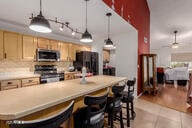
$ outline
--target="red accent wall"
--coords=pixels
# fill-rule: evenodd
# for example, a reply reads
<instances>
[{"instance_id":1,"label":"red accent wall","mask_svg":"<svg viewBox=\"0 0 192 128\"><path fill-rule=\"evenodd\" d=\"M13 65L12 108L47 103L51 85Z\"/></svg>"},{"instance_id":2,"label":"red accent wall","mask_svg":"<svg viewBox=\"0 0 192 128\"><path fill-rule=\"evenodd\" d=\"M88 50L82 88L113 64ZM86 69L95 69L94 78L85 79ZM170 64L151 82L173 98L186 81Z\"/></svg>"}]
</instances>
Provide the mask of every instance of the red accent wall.
<instances>
[{"instance_id":1,"label":"red accent wall","mask_svg":"<svg viewBox=\"0 0 192 128\"><path fill-rule=\"evenodd\" d=\"M138 87L138 95L142 92L141 81L141 59L140 55L144 53L149 53L150 47L150 11L146 0L103 0L108 6L114 9L116 13L117 13L133 26L138 30L138 66L139 64L138 71L138 81L137 79ZM144 37L146 37L148 42L146 43L144 43Z\"/></svg>"}]
</instances>

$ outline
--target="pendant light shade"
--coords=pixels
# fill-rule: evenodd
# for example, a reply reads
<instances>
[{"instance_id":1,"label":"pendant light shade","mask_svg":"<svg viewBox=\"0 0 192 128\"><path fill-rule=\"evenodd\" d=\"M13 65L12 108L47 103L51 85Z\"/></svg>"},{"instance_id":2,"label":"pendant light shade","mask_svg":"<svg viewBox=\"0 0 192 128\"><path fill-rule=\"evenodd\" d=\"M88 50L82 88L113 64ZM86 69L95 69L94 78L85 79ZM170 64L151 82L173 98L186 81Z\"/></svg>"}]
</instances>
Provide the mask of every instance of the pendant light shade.
<instances>
[{"instance_id":1,"label":"pendant light shade","mask_svg":"<svg viewBox=\"0 0 192 128\"><path fill-rule=\"evenodd\" d=\"M50 29L50 25L48 21L49 20L46 20L40 13L39 15L35 17L32 19L29 27L31 30L43 33L48 33L52 32L51 27Z\"/></svg>"},{"instance_id":2,"label":"pendant light shade","mask_svg":"<svg viewBox=\"0 0 192 128\"><path fill-rule=\"evenodd\" d=\"M87 31L87 28L86 30L82 35L82 37L80 41L85 43L89 43L93 41L92 38L91 34Z\"/></svg>"},{"instance_id":3,"label":"pendant light shade","mask_svg":"<svg viewBox=\"0 0 192 128\"><path fill-rule=\"evenodd\" d=\"M50 25L47 19L46 20L42 14L41 0L40 1L40 11L39 15L38 15L35 17L32 16L32 18L29 28L34 31L44 33L48 33L52 32L51 27L50 29Z\"/></svg>"},{"instance_id":4,"label":"pendant light shade","mask_svg":"<svg viewBox=\"0 0 192 128\"><path fill-rule=\"evenodd\" d=\"M103 47L108 48L113 48L113 43L110 38L109 38L105 40L105 46Z\"/></svg>"},{"instance_id":5,"label":"pendant light shade","mask_svg":"<svg viewBox=\"0 0 192 128\"><path fill-rule=\"evenodd\" d=\"M174 49L175 49L179 47L179 43L176 42L176 35L178 31L175 30L174 32L175 36L175 41L172 45L171 47Z\"/></svg>"},{"instance_id":6,"label":"pendant light shade","mask_svg":"<svg viewBox=\"0 0 192 128\"><path fill-rule=\"evenodd\" d=\"M83 32L82 36L80 40L81 42L88 43L93 42L92 37L92 35L88 32L87 27L87 2L90 0L85 0L86 2L86 29L84 33Z\"/></svg>"},{"instance_id":7,"label":"pendant light shade","mask_svg":"<svg viewBox=\"0 0 192 128\"><path fill-rule=\"evenodd\" d=\"M105 44L104 47L107 48L114 48L114 46L112 40L110 38L110 17L112 14L111 13L107 13L106 16L108 16L108 39L105 40Z\"/></svg>"}]
</instances>

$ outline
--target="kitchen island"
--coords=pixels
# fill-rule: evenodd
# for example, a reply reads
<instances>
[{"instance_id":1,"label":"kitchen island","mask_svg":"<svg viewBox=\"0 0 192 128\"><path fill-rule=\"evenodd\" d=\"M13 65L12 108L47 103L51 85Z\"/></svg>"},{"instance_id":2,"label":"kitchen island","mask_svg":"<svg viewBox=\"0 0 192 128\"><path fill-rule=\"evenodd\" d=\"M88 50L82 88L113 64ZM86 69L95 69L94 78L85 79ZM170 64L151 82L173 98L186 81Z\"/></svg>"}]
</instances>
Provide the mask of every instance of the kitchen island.
<instances>
[{"instance_id":1,"label":"kitchen island","mask_svg":"<svg viewBox=\"0 0 192 128\"><path fill-rule=\"evenodd\" d=\"M87 79L87 84L80 84L81 79L77 79L58 82L34 86L9 90L1 91L0 94L0 128L4 128L9 127L6 125L6 121L9 120L19 119L20 120L30 120L43 118L57 113L63 109L73 100L75 101L74 111L77 111L76 110L84 105L83 100L85 95L89 94L92 95L96 95L102 93L106 88L119 83L119 82L123 82L128 79L125 77L117 77L111 76L99 75L97 76L89 77L85 78Z\"/></svg>"}]
</instances>

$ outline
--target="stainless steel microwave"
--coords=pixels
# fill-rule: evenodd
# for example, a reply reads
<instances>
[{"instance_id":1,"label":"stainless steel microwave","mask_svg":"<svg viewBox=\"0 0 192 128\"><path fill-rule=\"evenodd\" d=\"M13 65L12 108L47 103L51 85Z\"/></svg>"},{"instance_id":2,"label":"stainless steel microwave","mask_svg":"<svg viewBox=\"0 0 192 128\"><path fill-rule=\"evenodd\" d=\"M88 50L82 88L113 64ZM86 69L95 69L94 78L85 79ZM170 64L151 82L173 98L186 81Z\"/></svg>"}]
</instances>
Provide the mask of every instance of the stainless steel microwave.
<instances>
[{"instance_id":1,"label":"stainless steel microwave","mask_svg":"<svg viewBox=\"0 0 192 128\"><path fill-rule=\"evenodd\" d=\"M36 60L40 62L49 62L60 61L60 52L56 50L51 50L41 49L37 49L36 52Z\"/></svg>"}]
</instances>

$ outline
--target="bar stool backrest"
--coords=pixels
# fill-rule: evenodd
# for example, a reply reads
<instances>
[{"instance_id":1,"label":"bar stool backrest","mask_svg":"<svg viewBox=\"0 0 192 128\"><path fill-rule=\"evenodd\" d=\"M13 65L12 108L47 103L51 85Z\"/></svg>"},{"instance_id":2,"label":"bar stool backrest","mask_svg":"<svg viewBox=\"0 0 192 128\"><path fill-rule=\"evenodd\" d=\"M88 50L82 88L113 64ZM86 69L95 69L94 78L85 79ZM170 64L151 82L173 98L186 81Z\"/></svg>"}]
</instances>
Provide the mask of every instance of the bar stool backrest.
<instances>
[{"instance_id":1,"label":"bar stool backrest","mask_svg":"<svg viewBox=\"0 0 192 128\"><path fill-rule=\"evenodd\" d=\"M84 104L87 105L87 112L86 115L87 113L86 117L87 123L87 128L89 128L90 126L91 119L95 117L93 116L96 116L102 114L104 117L104 112L106 105L107 99L109 92L109 88L108 88L106 93L104 95L98 96L91 96L89 95L85 96L84 100ZM103 126L104 120L100 121L95 120L95 126L92 126L93 127L98 127L98 128Z\"/></svg>"},{"instance_id":2,"label":"bar stool backrest","mask_svg":"<svg viewBox=\"0 0 192 128\"><path fill-rule=\"evenodd\" d=\"M127 81L128 91L128 96L133 95L134 91L134 86L136 82L136 78L132 79L134 80L129 80Z\"/></svg>"},{"instance_id":3,"label":"bar stool backrest","mask_svg":"<svg viewBox=\"0 0 192 128\"><path fill-rule=\"evenodd\" d=\"M20 120L7 121L7 125L8 124L10 128L60 128L60 127L65 121L69 121L68 123L68 127L66 128L70 128L70 119L72 114L74 103L74 101L72 101L64 110L57 114L53 116L46 118L37 120L27 121L18 121Z\"/></svg>"}]
</instances>

